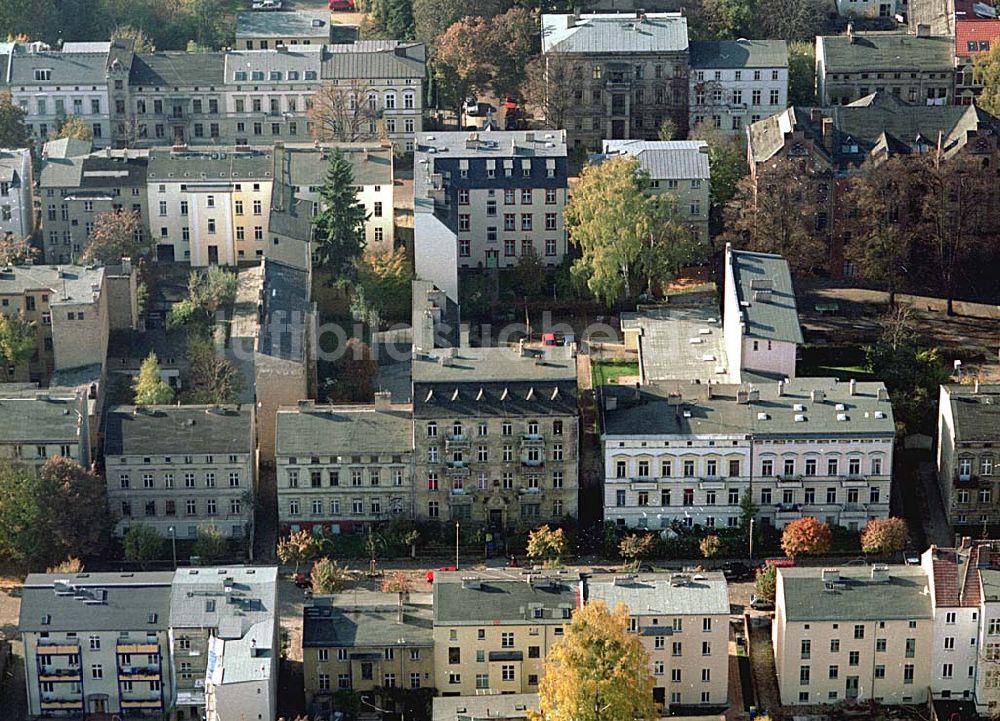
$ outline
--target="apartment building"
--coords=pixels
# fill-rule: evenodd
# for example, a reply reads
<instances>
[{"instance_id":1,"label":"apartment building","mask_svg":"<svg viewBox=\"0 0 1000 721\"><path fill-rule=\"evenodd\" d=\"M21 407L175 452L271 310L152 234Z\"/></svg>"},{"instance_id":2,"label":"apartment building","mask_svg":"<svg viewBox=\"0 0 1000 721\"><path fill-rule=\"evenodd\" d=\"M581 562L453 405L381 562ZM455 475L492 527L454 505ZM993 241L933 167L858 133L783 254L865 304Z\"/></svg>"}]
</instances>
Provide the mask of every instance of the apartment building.
<instances>
[{"instance_id":1,"label":"apartment building","mask_svg":"<svg viewBox=\"0 0 1000 721\"><path fill-rule=\"evenodd\" d=\"M665 716L678 707L724 707L728 704L729 638L729 601L726 582L720 571L697 574L646 574L588 579L585 586L587 602L602 601L612 610L622 603L627 607L630 620L630 631L639 635L650 659L654 681L653 697Z\"/></svg>"},{"instance_id":2,"label":"apartment building","mask_svg":"<svg viewBox=\"0 0 1000 721\"><path fill-rule=\"evenodd\" d=\"M692 129L700 125L734 137L744 134L747 126L787 106L788 70L787 43L783 40L740 40L692 41L690 45L689 124Z\"/></svg>"},{"instance_id":3,"label":"apartment building","mask_svg":"<svg viewBox=\"0 0 1000 721\"><path fill-rule=\"evenodd\" d=\"M778 569L772 637L780 699L785 706L874 701L888 705L925 703L930 685L934 632L934 617L926 572L918 566L874 566L843 568L798 567Z\"/></svg>"},{"instance_id":4,"label":"apartment building","mask_svg":"<svg viewBox=\"0 0 1000 721\"><path fill-rule=\"evenodd\" d=\"M91 428L88 404L93 401L87 389L71 389L3 388L21 384L3 384L0 388L0 457L22 464L41 466L50 458L60 456L74 460L84 467L89 466L92 458L92 448L96 443L96 428Z\"/></svg>"},{"instance_id":5,"label":"apartment building","mask_svg":"<svg viewBox=\"0 0 1000 721\"><path fill-rule=\"evenodd\" d=\"M417 349L412 365L415 514L416 520L475 522L501 531L518 523L534 523L578 515L578 427L575 353L569 348L521 348L439 348L431 353Z\"/></svg>"},{"instance_id":6,"label":"apartment building","mask_svg":"<svg viewBox=\"0 0 1000 721\"><path fill-rule=\"evenodd\" d=\"M126 573L32 574L26 578L22 591L19 631L23 643L28 710L33 717L110 715L135 716L166 713L170 707L173 676L169 635L170 593L174 572L147 572L138 574Z\"/></svg>"},{"instance_id":7,"label":"apartment building","mask_svg":"<svg viewBox=\"0 0 1000 721\"><path fill-rule=\"evenodd\" d=\"M353 25L342 25L331 23L331 16L329 10L298 10L294 11L270 12L249 11L237 14L235 35L236 41L235 50L264 50L275 49L281 46L312 45L322 45L333 42L353 42L358 37L358 27Z\"/></svg>"},{"instance_id":8,"label":"apartment building","mask_svg":"<svg viewBox=\"0 0 1000 721\"><path fill-rule=\"evenodd\" d=\"M558 131L491 131L487 133L443 132L419 137L416 151L414 175L416 268L418 277L434 282L449 293L457 286L457 269L508 268L515 266L521 257L533 253L548 267L560 266L567 251L567 239L562 214L568 197L566 132Z\"/></svg>"},{"instance_id":9,"label":"apartment building","mask_svg":"<svg viewBox=\"0 0 1000 721\"><path fill-rule=\"evenodd\" d=\"M955 10L955 96L956 104L968 105L973 103L982 90L982 85L977 79L973 69L973 62L976 57L989 52L1000 40L1000 22L995 8L975 0L954 0Z\"/></svg>"},{"instance_id":10,"label":"apartment building","mask_svg":"<svg viewBox=\"0 0 1000 721\"><path fill-rule=\"evenodd\" d=\"M604 140L603 145L603 158L621 155L637 158L643 171L649 175L651 192L655 194L667 194L675 200L676 210L680 220L687 225L695 239L706 244L709 242L708 220L710 203L710 174L707 142L701 140L663 141L626 140Z\"/></svg>"},{"instance_id":11,"label":"apartment building","mask_svg":"<svg viewBox=\"0 0 1000 721\"><path fill-rule=\"evenodd\" d=\"M387 593L354 590L349 593L313 598L303 609L302 652L306 704L311 716L326 716L336 710L335 693L347 691L376 695L372 702L383 708L392 708L399 696L379 697L382 689L424 689L435 687L435 659L432 629L433 616L430 593Z\"/></svg>"},{"instance_id":12,"label":"apartment building","mask_svg":"<svg viewBox=\"0 0 1000 721\"><path fill-rule=\"evenodd\" d=\"M559 66L574 80L573 98L564 120L569 146L597 149L604 139L656 139L658 130L664 120L673 119L682 138L688 130L688 42L687 19L680 13L648 13L638 10L634 13L542 14L542 50L548 68Z\"/></svg>"},{"instance_id":13,"label":"apartment building","mask_svg":"<svg viewBox=\"0 0 1000 721\"><path fill-rule=\"evenodd\" d=\"M842 250L853 234L862 231L847 199L855 178L866 174L886 157L909 158L919 162L936 150L939 136L942 141L940 159L942 163L964 165L971 169L995 168L998 161L996 146L998 120L978 107L911 104L889 92L878 92L851 104L827 108L792 107L752 125L748 131L748 154L751 180L756 192L767 191L772 178L794 170L799 178L809 178L801 192L800 214L804 228L829 246L827 271L833 276L854 276L857 272ZM908 222L905 213L900 213L901 223Z\"/></svg>"},{"instance_id":14,"label":"apartment building","mask_svg":"<svg viewBox=\"0 0 1000 721\"><path fill-rule=\"evenodd\" d=\"M736 372L750 380L756 376L791 379L795 377L798 347L805 342L799 324L795 292L788 263L782 256L734 249L727 243L725 253L723 300L723 332L731 376Z\"/></svg>"},{"instance_id":15,"label":"apartment building","mask_svg":"<svg viewBox=\"0 0 1000 721\"><path fill-rule=\"evenodd\" d=\"M207 721L244 721L248 719L273 719L277 717L278 675L281 652L277 579L278 568L259 567L183 568L177 570L171 586L169 611L171 655L174 662L175 695L169 720L200 719Z\"/></svg>"},{"instance_id":16,"label":"apartment building","mask_svg":"<svg viewBox=\"0 0 1000 721\"><path fill-rule=\"evenodd\" d=\"M897 13L906 13L907 0L836 0L835 5L838 16L854 19L858 18L871 19L880 18L887 19L895 17Z\"/></svg>"},{"instance_id":17,"label":"apartment building","mask_svg":"<svg viewBox=\"0 0 1000 721\"><path fill-rule=\"evenodd\" d=\"M816 36L816 66L817 96L822 106L848 105L873 93L888 93L910 104L931 105L947 105L952 103L955 82L954 39L949 36L931 36L928 31L917 35L902 33L856 33L851 26L846 34L841 36Z\"/></svg>"},{"instance_id":18,"label":"apartment building","mask_svg":"<svg viewBox=\"0 0 1000 721\"><path fill-rule=\"evenodd\" d=\"M62 144L58 153L53 140L46 144L39 176L38 191L42 225L42 256L47 264L66 264L78 259L87 246L98 214L129 210L139 215L141 227L135 238L140 243L149 237L149 219L146 182L148 152L139 150L113 150L107 147L93 154L88 146L77 146L78 154L68 155L64 148L72 153L74 147Z\"/></svg>"},{"instance_id":19,"label":"apartment building","mask_svg":"<svg viewBox=\"0 0 1000 721\"><path fill-rule=\"evenodd\" d=\"M27 320L35 323L37 339L35 352L26 364L6 367L6 380L40 382L49 378L53 372L94 365L104 368L110 326L106 272L104 268L88 266L61 265L57 266L9 266L0 270L0 312L8 316L20 314Z\"/></svg>"},{"instance_id":20,"label":"apartment building","mask_svg":"<svg viewBox=\"0 0 1000 721\"><path fill-rule=\"evenodd\" d=\"M275 450L279 524L283 532L322 528L333 533L359 532L374 522L412 517L413 480L412 473L412 405L392 405L390 393L381 392L376 395L374 405L352 406L329 406L302 400L296 407L280 408L277 414Z\"/></svg>"},{"instance_id":21,"label":"apartment building","mask_svg":"<svg viewBox=\"0 0 1000 721\"><path fill-rule=\"evenodd\" d=\"M839 382L835 379L803 378L757 385L668 383L636 387L602 386L603 446L606 474L604 486L605 519L627 527L650 528L739 526L741 497L748 489L758 507L757 521L779 527L803 516L814 516L831 524L858 530L872 517L888 517L895 427L886 388L879 382Z\"/></svg>"},{"instance_id":22,"label":"apartment building","mask_svg":"<svg viewBox=\"0 0 1000 721\"><path fill-rule=\"evenodd\" d=\"M550 650L563 636L565 626L570 623L574 609L580 606L583 598L583 582L578 576L565 572L511 579L507 574L437 572L434 577L433 604L434 686L441 696L472 696L488 694L537 693L544 660Z\"/></svg>"},{"instance_id":23,"label":"apartment building","mask_svg":"<svg viewBox=\"0 0 1000 721\"><path fill-rule=\"evenodd\" d=\"M215 526L225 537L242 538L251 533L255 487L254 424L252 408L233 406L196 406L119 406L109 409L106 417L104 450L109 503L117 518L115 534L123 537L132 525L146 525L164 537L196 539L200 530Z\"/></svg>"},{"instance_id":24,"label":"apartment building","mask_svg":"<svg viewBox=\"0 0 1000 721\"><path fill-rule=\"evenodd\" d=\"M67 42L56 52L41 42L28 43L12 43L5 81L13 102L26 112L25 125L36 145L40 146L57 132L67 117L76 116L88 123L93 133L93 144L98 147L110 144L112 139L109 103L109 82L108 65L112 42Z\"/></svg>"},{"instance_id":25,"label":"apartment building","mask_svg":"<svg viewBox=\"0 0 1000 721\"><path fill-rule=\"evenodd\" d=\"M0 236L28 237L33 233L34 227L32 166L30 149L0 149Z\"/></svg>"},{"instance_id":26,"label":"apartment building","mask_svg":"<svg viewBox=\"0 0 1000 721\"><path fill-rule=\"evenodd\" d=\"M951 523L957 525L979 525L995 523L1000 515L997 509L1000 498L1000 457L997 450L1000 446L1000 385L985 385L977 381L970 385L949 384L940 386L938 414L937 475L945 510Z\"/></svg>"}]
</instances>

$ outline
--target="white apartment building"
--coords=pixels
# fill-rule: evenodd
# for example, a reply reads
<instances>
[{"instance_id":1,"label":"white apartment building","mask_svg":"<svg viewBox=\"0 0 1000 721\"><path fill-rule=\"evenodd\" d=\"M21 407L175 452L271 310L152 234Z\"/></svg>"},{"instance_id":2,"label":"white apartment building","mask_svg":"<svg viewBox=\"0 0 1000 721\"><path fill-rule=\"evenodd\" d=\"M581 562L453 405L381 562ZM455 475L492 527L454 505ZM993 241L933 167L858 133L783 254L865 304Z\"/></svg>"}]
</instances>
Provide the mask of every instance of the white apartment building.
<instances>
[{"instance_id":1,"label":"white apartment building","mask_svg":"<svg viewBox=\"0 0 1000 721\"><path fill-rule=\"evenodd\" d=\"M31 235L34 229L34 217L32 187L33 187L30 149L0 149L0 236L12 235L18 237L26 237Z\"/></svg>"},{"instance_id":2,"label":"white apartment building","mask_svg":"<svg viewBox=\"0 0 1000 721\"><path fill-rule=\"evenodd\" d=\"M372 406L325 406L303 401L296 407L278 409L276 425L276 478L279 522L282 532L321 527L333 533L359 531L374 522L410 518L413 512L412 405L391 405L391 394L379 392Z\"/></svg>"},{"instance_id":3,"label":"white apartment building","mask_svg":"<svg viewBox=\"0 0 1000 721\"><path fill-rule=\"evenodd\" d=\"M195 266L234 265L241 261L257 261L265 255L268 244L268 223L275 166L273 148L241 146L212 149L190 149L185 145L168 149L150 150L147 173L148 213L157 260L161 262L183 261Z\"/></svg>"},{"instance_id":4,"label":"white apartment building","mask_svg":"<svg viewBox=\"0 0 1000 721\"><path fill-rule=\"evenodd\" d=\"M926 571L919 566L874 566L841 568L799 567L778 568L772 638L781 703L785 706L874 701L888 705L925 703L930 685L935 621Z\"/></svg>"},{"instance_id":5,"label":"white apartment building","mask_svg":"<svg viewBox=\"0 0 1000 721\"><path fill-rule=\"evenodd\" d=\"M585 583L587 602L602 601L612 610L622 603L628 608L631 631L639 635L649 655L654 679L653 698L667 716L672 707L722 707L727 705L729 660L728 652L730 607L726 582L721 572L709 572L692 576L688 574L646 574L608 578L594 576Z\"/></svg>"},{"instance_id":6,"label":"white apartment building","mask_svg":"<svg viewBox=\"0 0 1000 721\"><path fill-rule=\"evenodd\" d=\"M788 92L788 65L787 46L785 40L740 40L690 41L689 108L691 128L702 125L720 132L737 137L745 133L750 124L765 118L786 107Z\"/></svg>"},{"instance_id":7,"label":"white apartment building","mask_svg":"<svg viewBox=\"0 0 1000 721\"><path fill-rule=\"evenodd\" d=\"M842 17L871 19L876 18L892 18L898 13L905 13L907 6L907 0L835 0L837 14Z\"/></svg>"},{"instance_id":8,"label":"white apartment building","mask_svg":"<svg viewBox=\"0 0 1000 721\"><path fill-rule=\"evenodd\" d=\"M226 537L240 538L251 534L255 488L254 422L252 410L243 406L120 406L110 409L106 417L104 450L109 503L117 519L115 534L123 537L132 525L147 525L165 538L197 539L200 529L215 527Z\"/></svg>"},{"instance_id":9,"label":"white apartment building","mask_svg":"<svg viewBox=\"0 0 1000 721\"><path fill-rule=\"evenodd\" d=\"M749 489L758 508L757 521L779 527L803 516L815 516L828 523L858 530L872 517L888 517L895 429L890 402L883 383L841 383L834 379L803 378L744 386L720 384L661 383L632 388L609 386L602 387L603 445L606 473L604 488L604 518L626 527L668 528L676 524L710 528L738 526L740 519L740 498Z\"/></svg>"},{"instance_id":10,"label":"white apartment building","mask_svg":"<svg viewBox=\"0 0 1000 721\"><path fill-rule=\"evenodd\" d=\"M710 203L710 174L707 142L702 140L664 141L624 140L603 140L603 153L605 157L624 155L636 157L640 163L640 167L650 175L650 191L656 194L667 194L673 197L676 203L676 211L682 221L690 228L695 239L707 244L709 240L708 222Z\"/></svg>"},{"instance_id":11,"label":"white apartment building","mask_svg":"<svg viewBox=\"0 0 1000 721\"><path fill-rule=\"evenodd\" d=\"M734 249L727 243L725 254L723 309L723 332L731 383L759 376L790 379L795 377L798 346L804 342L798 318L795 294L788 262L782 256Z\"/></svg>"}]
</instances>

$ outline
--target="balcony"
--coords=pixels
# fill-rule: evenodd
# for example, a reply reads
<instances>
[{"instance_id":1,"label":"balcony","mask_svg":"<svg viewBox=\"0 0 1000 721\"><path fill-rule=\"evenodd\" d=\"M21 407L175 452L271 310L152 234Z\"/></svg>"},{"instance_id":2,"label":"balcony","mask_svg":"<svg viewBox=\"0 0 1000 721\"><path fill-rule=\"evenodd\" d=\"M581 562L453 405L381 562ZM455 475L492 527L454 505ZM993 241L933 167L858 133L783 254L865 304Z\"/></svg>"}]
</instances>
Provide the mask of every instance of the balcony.
<instances>
[{"instance_id":1,"label":"balcony","mask_svg":"<svg viewBox=\"0 0 1000 721\"><path fill-rule=\"evenodd\" d=\"M158 697L154 698L144 699L121 699L121 705L123 709L160 709L164 706L162 700Z\"/></svg>"},{"instance_id":2,"label":"balcony","mask_svg":"<svg viewBox=\"0 0 1000 721\"><path fill-rule=\"evenodd\" d=\"M520 439L521 447L542 447L545 443L545 438L540 434L523 434Z\"/></svg>"},{"instance_id":3,"label":"balcony","mask_svg":"<svg viewBox=\"0 0 1000 721\"><path fill-rule=\"evenodd\" d=\"M84 704L82 696L78 699L47 699L43 698L40 702L40 709L44 711L78 710L83 711Z\"/></svg>"},{"instance_id":4,"label":"balcony","mask_svg":"<svg viewBox=\"0 0 1000 721\"><path fill-rule=\"evenodd\" d=\"M80 646L77 644L39 643L37 647L39 654L52 655L71 655L80 653Z\"/></svg>"},{"instance_id":5,"label":"balcony","mask_svg":"<svg viewBox=\"0 0 1000 721\"><path fill-rule=\"evenodd\" d=\"M77 667L61 668L57 668L49 667L40 669L38 678L40 682L50 682L54 683L73 682L79 682L83 673L78 665Z\"/></svg>"},{"instance_id":6,"label":"balcony","mask_svg":"<svg viewBox=\"0 0 1000 721\"><path fill-rule=\"evenodd\" d=\"M535 468L543 467L545 462L543 458L532 459L525 456L521 457L521 464L526 467Z\"/></svg>"},{"instance_id":7,"label":"balcony","mask_svg":"<svg viewBox=\"0 0 1000 721\"><path fill-rule=\"evenodd\" d=\"M116 648L118 654L160 654L160 649L158 643L123 643L119 642Z\"/></svg>"},{"instance_id":8,"label":"balcony","mask_svg":"<svg viewBox=\"0 0 1000 721\"><path fill-rule=\"evenodd\" d=\"M649 477L637 477L629 479L629 486L630 490L641 491L654 491L658 490L658 483L653 479Z\"/></svg>"},{"instance_id":9,"label":"balcony","mask_svg":"<svg viewBox=\"0 0 1000 721\"><path fill-rule=\"evenodd\" d=\"M842 485L846 487L865 487L869 485L869 479L861 475L848 475L843 478Z\"/></svg>"},{"instance_id":10,"label":"balcony","mask_svg":"<svg viewBox=\"0 0 1000 721\"><path fill-rule=\"evenodd\" d=\"M953 483L954 487L961 488L976 487L980 479L978 475L970 474L959 474L955 476Z\"/></svg>"},{"instance_id":11,"label":"balcony","mask_svg":"<svg viewBox=\"0 0 1000 721\"><path fill-rule=\"evenodd\" d=\"M468 448L470 444L470 437L464 434L448 434L445 440L446 448Z\"/></svg>"},{"instance_id":12,"label":"balcony","mask_svg":"<svg viewBox=\"0 0 1000 721\"><path fill-rule=\"evenodd\" d=\"M130 681L156 681L161 680L161 671L159 665L151 665L137 666L134 665L130 666L123 666L119 668L119 675L122 679Z\"/></svg>"},{"instance_id":13,"label":"balcony","mask_svg":"<svg viewBox=\"0 0 1000 721\"><path fill-rule=\"evenodd\" d=\"M465 461L449 461L445 464L448 475L453 476L466 476L470 473L469 462Z\"/></svg>"},{"instance_id":14,"label":"balcony","mask_svg":"<svg viewBox=\"0 0 1000 721\"><path fill-rule=\"evenodd\" d=\"M775 477L779 487L788 488L794 487L797 488L802 487L802 483L803 477L800 475L794 474L792 475L778 475Z\"/></svg>"}]
</instances>

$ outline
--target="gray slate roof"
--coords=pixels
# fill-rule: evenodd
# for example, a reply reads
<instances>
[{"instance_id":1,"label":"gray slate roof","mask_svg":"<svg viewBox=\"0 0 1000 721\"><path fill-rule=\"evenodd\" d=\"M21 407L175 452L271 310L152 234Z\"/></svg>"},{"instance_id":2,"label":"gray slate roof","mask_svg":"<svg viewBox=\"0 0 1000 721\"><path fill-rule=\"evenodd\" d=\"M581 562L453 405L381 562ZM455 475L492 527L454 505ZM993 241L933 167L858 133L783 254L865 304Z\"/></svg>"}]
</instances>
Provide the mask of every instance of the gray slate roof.
<instances>
[{"instance_id":1,"label":"gray slate roof","mask_svg":"<svg viewBox=\"0 0 1000 721\"><path fill-rule=\"evenodd\" d=\"M102 154L64 158L50 158L44 161L39 176L39 187L68 188L83 190L119 187L138 187L145 190L148 161L146 157L124 157L120 155L107 157Z\"/></svg>"},{"instance_id":2,"label":"gray slate roof","mask_svg":"<svg viewBox=\"0 0 1000 721\"><path fill-rule=\"evenodd\" d=\"M162 455L179 455L197 453L251 453L252 418L250 409L231 406L216 407L201 405L187 406L149 406L137 412L135 406L118 406L109 410L106 417L105 454L112 456Z\"/></svg>"},{"instance_id":3,"label":"gray slate roof","mask_svg":"<svg viewBox=\"0 0 1000 721\"><path fill-rule=\"evenodd\" d=\"M312 238L312 202L295 198L292 186L276 181L272 186L271 205L269 209L269 217L268 230L273 235L295 239L307 244Z\"/></svg>"},{"instance_id":4,"label":"gray slate roof","mask_svg":"<svg viewBox=\"0 0 1000 721\"><path fill-rule=\"evenodd\" d=\"M152 149L149 154L148 169L148 182L178 182L194 180L209 183L216 181L223 184L244 180L272 178L272 147L258 146L250 149L237 151L230 147L176 151L172 149Z\"/></svg>"},{"instance_id":5,"label":"gray slate roof","mask_svg":"<svg viewBox=\"0 0 1000 721\"><path fill-rule=\"evenodd\" d=\"M426 52L423 43L400 44L395 47L385 48L378 46L371 50L362 42L354 44L336 44L326 46L322 64L321 76L323 80L342 79L368 79L407 78L423 80L425 74Z\"/></svg>"},{"instance_id":6,"label":"gray slate roof","mask_svg":"<svg viewBox=\"0 0 1000 721\"><path fill-rule=\"evenodd\" d=\"M721 572L706 572L695 575L684 574L684 582L671 583L672 574L642 574L635 578L615 581L613 576L604 577L594 576L587 581L587 601L602 600L612 610L620 603L625 603L631 615L728 615L730 611L727 584Z\"/></svg>"},{"instance_id":7,"label":"gray slate roof","mask_svg":"<svg viewBox=\"0 0 1000 721\"><path fill-rule=\"evenodd\" d=\"M304 407L278 409L276 425L276 455L307 456L321 451L331 454L408 454L412 444L411 410L410 406L395 406L392 411L376 411L372 406L362 407L309 405Z\"/></svg>"},{"instance_id":8,"label":"gray slate roof","mask_svg":"<svg viewBox=\"0 0 1000 721\"><path fill-rule=\"evenodd\" d=\"M540 707L538 694L527 693L525 694L493 694L478 696L445 697L439 696L432 699L432 721L482 721L527 718L529 710L538 714Z\"/></svg>"},{"instance_id":9,"label":"gray slate roof","mask_svg":"<svg viewBox=\"0 0 1000 721\"><path fill-rule=\"evenodd\" d=\"M76 409L76 402L70 398L55 398L51 397L47 400L37 400L32 393L30 397L0 398L0 443L18 443L28 445L35 443L76 443L79 439L78 425L80 421ZM34 456L34 448L27 455ZM38 395L43 395L45 391L39 391Z\"/></svg>"},{"instance_id":10,"label":"gray slate roof","mask_svg":"<svg viewBox=\"0 0 1000 721\"><path fill-rule=\"evenodd\" d=\"M688 47L687 19L679 13L645 13L641 21L632 14L604 13L594 13L575 16L567 14L542 14L542 40L543 52L584 53L661 53L686 51Z\"/></svg>"},{"instance_id":11,"label":"gray slate roof","mask_svg":"<svg viewBox=\"0 0 1000 721\"><path fill-rule=\"evenodd\" d=\"M70 158L89 154L92 150L92 141L85 140L74 138L59 138L59 139L47 141L43 146L42 156L49 159L64 158Z\"/></svg>"},{"instance_id":12,"label":"gray slate roof","mask_svg":"<svg viewBox=\"0 0 1000 721\"><path fill-rule=\"evenodd\" d=\"M684 380L717 381L726 377L720 369L728 370L728 358L726 352L720 315L715 307L699 307L667 306L638 312L621 314L622 329L637 328L642 331L638 342L643 382L670 380ZM700 343L690 343L691 339L699 339Z\"/></svg>"},{"instance_id":13,"label":"gray slate roof","mask_svg":"<svg viewBox=\"0 0 1000 721\"><path fill-rule=\"evenodd\" d=\"M951 408L955 426L956 442L996 442L1000 437L1000 385L991 385L981 384L978 393L974 393L971 386L948 385L947 389L950 395Z\"/></svg>"},{"instance_id":14,"label":"gray slate roof","mask_svg":"<svg viewBox=\"0 0 1000 721\"><path fill-rule=\"evenodd\" d=\"M217 628L219 637L228 640L242 638L254 625L264 621L271 621L278 612L276 567L225 567L179 568L174 576L170 612L170 625L175 628Z\"/></svg>"},{"instance_id":15,"label":"gray slate roof","mask_svg":"<svg viewBox=\"0 0 1000 721\"><path fill-rule=\"evenodd\" d=\"M559 157L566 157L567 153L565 130L542 130L538 131L486 131L475 133L464 131L436 131L416 137L416 152L431 160L438 155L444 158ZM430 148L435 148L432 154Z\"/></svg>"},{"instance_id":16,"label":"gray slate roof","mask_svg":"<svg viewBox=\"0 0 1000 721\"><path fill-rule=\"evenodd\" d=\"M56 306L68 303L78 304L92 302L94 295L93 287L103 288L105 271L103 267L68 265L57 266L16 266L0 269L0 295L19 295L27 291L51 290L49 301L50 306Z\"/></svg>"},{"instance_id":17,"label":"gray slate roof","mask_svg":"<svg viewBox=\"0 0 1000 721\"><path fill-rule=\"evenodd\" d=\"M329 41L331 24L329 10L261 12L250 11L237 14L236 31L237 40L247 37L307 38L316 39L325 42Z\"/></svg>"},{"instance_id":18,"label":"gray slate roof","mask_svg":"<svg viewBox=\"0 0 1000 721\"><path fill-rule=\"evenodd\" d=\"M43 87L50 86L81 85L81 91L90 91L93 86L102 87L107 85L106 68L107 52L99 53L68 53L52 51L42 51L29 54L24 46L19 44L11 59L10 86ZM47 69L51 71L50 80L36 80L33 72L37 69Z\"/></svg>"},{"instance_id":19,"label":"gray slate roof","mask_svg":"<svg viewBox=\"0 0 1000 721\"><path fill-rule=\"evenodd\" d=\"M528 623L560 625L569 624L569 619L564 617L566 609L571 611L579 606L582 580L576 575L567 572L533 576L530 583L524 575L503 572L468 574L461 572L437 572L434 577L433 596L434 626L491 624L496 625ZM536 618L534 608L543 608L543 617Z\"/></svg>"},{"instance_id":20,"label":"gray slate roof","mask_svg":"<svg viewBox=\"0 0 1000 721\"><path fill-rule=\"evenodd\" d=\"M342 647L355 648L397 646L430 646L432 642L432 611L430 594L410 594L409 600L403 606L403 624L398 623L398 597L396 593L383 593L371 591L353 592L315 598L311 605L306 605L303 611L303 628L302 643L304 647Z\"/></svg>"},{"instance_id":21,"label":"gray slate roof","mask_svg":"<svg viewBox=\"0 0 1000 721\"><path fill-rule=\"evenodd\" d=\"M839 569L840 579L832 590L825 590L821 567L795 567L777 569L783 584L785 613L788 621L873 621L907 619L932 619L932 597L924 591L929 587L926 573L918 566L893 566L889 570L889 581L884 583L872 582L871 567L843 567Z\"/></svg>"},{"instance_id":22,"label":"gray slate roof","mask_svg":"<svg viewBox=\"0 0 1000 721\"><path fill-rule=\"evenodd\" d=\"M690 68L697 69L787 68L788 64L787 44L785 40L693 40L690 44Z\"/></svg>"},{"instance_id":23,"label":"gray slate roof","mask_svg":"<svg viewBox=\"0 0 1000 721\"><path fill-rule=\"evenodd\" d=\"M30 574L25 581L22 593L19 628L23 632L86 632L127 630L132 631L160 631L167 628L170 613L171 584L174 572L142 572L133 573ZM55 581L65 581L78 591L63 595L54 593ZM106 590L106 600L102 603L85 603L86 598L93 599L96 589ZM43 623L44 616L48 616L48 623Z\"/></svg>"},{"instance_id":24,"label":"gray slate roof","mask_svg":"<svg viewBox=\"0 0 1000 721\"><path fill-rule=\"evenodd\" d=\"M413 377L415 382L448 384L458 382L539 382L543 381L576 384L576 359L572 356L568 347L526 348L522 357L516 347L467 347L435 350L433 356L424 353L413 360Z\"/></svg>"},{"instance_id":25,"label":"gray slate roof","mask_svg":"<svg viewBox=\"0 0 1000 721\"><path fill-rule=\"evenodd\" d=\"M708 142L701 140L662 141L631 140L603 140L603 151L606 157L618 154L633 156L638 159L642 168L647 171L653 180L688 179L710 179L710 173L708 155Z\"/></svg>"},{"instance_id":26,"label":"gray slate roof","mask_svg":"<svg viewBox=\"0 0 1000 721\"><path fill-rule=\"evenodd\" d=\"M730 255L739 305L738 309L726 309L727 312L742 311L745 322L745 334L749 337L803 344L804 340L799 323L796 301L790 270L786 260L778 255L731 249ZM769 300L755 300L750 284L756 280L771 280L772 288Z\"/></svg>"},{"instance_id":27,"label":"gray slate roof","mask_svg":"<svg viewBox=\"0 0 1000 721\"><path fill-rule=\"evenodd\" d=\"M280 177L291 185L306 189L311 186L318 187L323 185L329 166L329 149L339 148L350 165L356 185L388 185L393 182L392 147L371 143L324 144L318 148L312 144L286 144L283 149L276 149Z\"/></svg>"},{"instance_id":28,"label":"gray slate roof","mask_svg":"<svg viewBox=\"0 0 1000 721\"><path fill-rule=\"evenodd\" d=\"M225 83L249 86L279 82L270 80L270 71L282 72L280 84L307 84L311 87L316 86L317 79L306 79L305 71L314 71L318 79L324 51L322 45L294 45L282 51L272 50L236 50L225 53ZM256 71L264 73L264 80L253 80L251 74ZM289 80L289 71L299 71L299 80ZM247 73L246 79L238 81L235 75L238 71Z\"/></svg>"},{"instance_id":29,"label":"gray slate roof","mask_svg":"<svg viewBox=\"0 0 1000 721\"><path fill-rule=\"evenodd\" d=\"M811 437L894 438L895 430L890 400L878 400L878 391L885 388L882 382L857 382L852 396L849 384L832 378L811 378L799 377L787 382L779 396L777 381L752 387L759 392L759 400L749 404L737 403L737 391L742 387L735 384L712 384L712 397L708 399L705 385L693 385L687 382L650 384L641 387L637 399L635 389L611 385L603 386L600 391L604 396L617 398L617 409L604 411L604 436L677 436L754 433L757 438ZM672 393L681 395L681 406L671 406L667 400ZM812 401L812 390L823 390L824 401ZM847 421L838 420L838 414L846 414ZM797 415L804 416L805 420L795 421Z\"/></svg>"},{"instance_id":30,"label":"gray slate roof","mask_svg":"<svg viewBox=\"0 0 1000 721\"><path fill-rule=\"evenodd\" d=\"M154 53L136 54L131 67L129 82L130 86L168 88L198 86L215 86L222 85L224 81L223 71L226 54L222 52L190 53L179 51L163 51Z\"/></svg>"},{"instance_id":31,"label":"gray slate roof","mask_svg":"<svg viewBox=\"0 0 1000 721\"><path fill-rule=\"evenodd\" d=\"M949 36L920 37L906 33L856 33L854 42L847 36L817 36L817 55L823 52L826 73L852 72L882 69L893 72L931 72L942 71L950 73L954 70L954 38Z\"/></svg>"}]
</instances>

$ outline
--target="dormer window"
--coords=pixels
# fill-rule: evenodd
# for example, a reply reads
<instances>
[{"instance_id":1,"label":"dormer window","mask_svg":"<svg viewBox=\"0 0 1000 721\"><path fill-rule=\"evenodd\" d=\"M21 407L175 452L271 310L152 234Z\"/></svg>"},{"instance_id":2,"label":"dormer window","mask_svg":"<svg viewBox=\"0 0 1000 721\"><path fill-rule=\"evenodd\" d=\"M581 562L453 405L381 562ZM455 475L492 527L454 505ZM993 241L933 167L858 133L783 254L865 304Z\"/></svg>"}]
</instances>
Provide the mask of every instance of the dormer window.
<instances>
[{"instance_id":1,"label":"dormer window","mask_svg":"<svg viewBox=\"0 0 1000 721\"><path fill-rule=\"evenodd\" d=\"M37 81L47 81L51 80L51 69L36 68L34 71L34 79Z\"/></svg>"}]
</instances>

